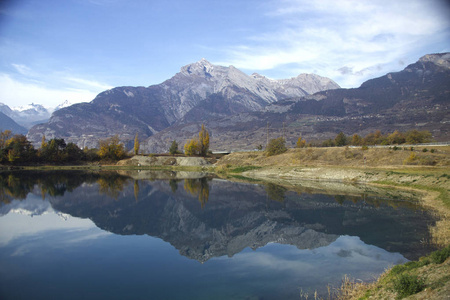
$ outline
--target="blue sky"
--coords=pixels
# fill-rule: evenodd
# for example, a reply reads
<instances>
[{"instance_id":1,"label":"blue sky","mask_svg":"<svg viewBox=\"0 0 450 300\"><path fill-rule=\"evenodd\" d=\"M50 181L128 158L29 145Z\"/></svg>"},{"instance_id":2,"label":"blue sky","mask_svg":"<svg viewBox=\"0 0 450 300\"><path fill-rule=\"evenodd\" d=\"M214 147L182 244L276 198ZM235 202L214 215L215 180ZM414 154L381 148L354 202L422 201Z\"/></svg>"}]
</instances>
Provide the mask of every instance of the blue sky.
<instances>
[{"instance_id":1,"label":"blue sky","mask_svg":"<svg viewBox=\"0 0 450 300\"><path fill-rule=\"evenodd\" d=\"M35 102L51 107L67 100L73 103L92 100L101 91L117 86L148 86L160 83L174 75L182 66L205 58L214 64L233 65L248 74L257 73L276 79L295 77L301 73L314 73L331 78L343 87L357 87L366 80L394 71L399 71L425 54L450 51L450 5L445 0L376 0L372 1L356 0L257 0L216 0L166 0L162 1L144 0L2 0L0 6L0 101L12 107Z\"/></svg>"}]
</instances>

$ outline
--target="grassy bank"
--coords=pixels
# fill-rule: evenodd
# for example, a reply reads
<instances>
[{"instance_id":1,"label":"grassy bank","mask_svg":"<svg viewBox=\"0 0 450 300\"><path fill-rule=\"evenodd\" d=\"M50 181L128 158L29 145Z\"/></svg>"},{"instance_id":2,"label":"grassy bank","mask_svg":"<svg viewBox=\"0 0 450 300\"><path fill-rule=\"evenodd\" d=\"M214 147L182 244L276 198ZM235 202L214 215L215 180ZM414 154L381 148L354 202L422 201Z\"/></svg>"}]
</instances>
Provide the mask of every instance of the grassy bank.
<instances>
[{"instance_id":1,"label":"grassy bank","mask_svg":"<svg viewBox=\"0 0 450 300\"><path fill-rule=\"evenodd\" d=\"M316 148L290 149L284 154L268 157L262 152L233 153L219 160L216 166L216 171L224 176L239 176L272 182L283 185L295 185L300 180L324 182L364 183L369 185L418 191L422 194L421 205L436 213L439 218L434 227L429 228L433 243L445 254L433 254L418 261L395 267L387 271L375 282L370 284L358 282L347 277L343 280L343 284L335 293L336 299L447 299L450 293L450 261L448 257L450 241L450 146L433 149L423 147L399 149L373 148L366 150L359 148Z\"/></svg>"},{"instance_id":2,"label":"grassy bank","mask_svg":"<svg viewBox=\"0 0 450 300\"><path fill-rule=\"evenodd\" d=\"M450 146L430 148L423 147L390 149L386 148L372 148L365 150L358 148L313 148L289 149L286 153L268 157L262 152L233 153L219 159L214 165L208 164L197 158L183 158L179 160L172 157L135 157L116 165L47 166L25 167L27 169L52 170L125 170L157 170L215 172L221 176L238 180L249 180L274 183L292 188L302 188L308 191L321 190L337 191L346 195L351 193L358 194L360 191L355 183L364 183L375 189L379 187L410 191L414 191L421 194L421 204L437 214L439 218L435 225L430 228L431 242L442 249L448 249L450 241ZM342 287L336 293L337 299L394 299L400 294L405 295L410 291L414 292L410 299L443 299L450 294L450 259L440 255L446 259L442 262L430 256L402 267L396 267L382 275L376 282L368 284L357 282L349 278L345 279ZM149 175L139 171L139 175L147 179Z\"/></svg>"}]
</instances>

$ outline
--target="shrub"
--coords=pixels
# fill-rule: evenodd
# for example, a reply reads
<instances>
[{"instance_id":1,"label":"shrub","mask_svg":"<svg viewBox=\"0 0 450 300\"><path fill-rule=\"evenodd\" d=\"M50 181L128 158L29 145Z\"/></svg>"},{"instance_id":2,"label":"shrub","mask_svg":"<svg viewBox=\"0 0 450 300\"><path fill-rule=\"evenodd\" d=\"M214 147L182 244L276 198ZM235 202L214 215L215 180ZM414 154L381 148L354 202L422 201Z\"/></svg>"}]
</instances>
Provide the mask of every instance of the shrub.
<instances>
[{"instance_id":1,"label":"shrub","mask_svg":"<svg viewBox=\"0 0 450 300\"><path fill-rule=\"evenodd\" d=\"M418 164L418 158L414 152L410 154L410 156L403 161L403 164L410 164L408 165L414 164Z\"/></svg>"},{"instance_id":2,"label":"shrub","mask_svg":"<svg viewBox=\"0 0 450 300\"><path fill-rule=\"evenodd\" d=\"M335 137L334 141L335 145L339 147L340 146L345 146L347 143L347 138L343 132L341 132Z\"/></svg>"},{"instance_id":3,"label":"shrub","mask_svg":"<svg viewBox=\"0 0 450 300\"><path fill-rule=\"evenodd\" d=\"M335 145L334 140L330 139L326 140L322 142L322 147L334 147Z\"/></svg>"},{"instance_id":4,"label":"shrub","mask_svg":"<svg viewBox=\"0 0 450 300\"><path fill-rule=\"evenodd\" d=\"M408 296L415 294L421 291L425 288L425 284L424 280L418 277L417 275L402 274L398 276L398 277L394 279L393 286L394 291L397 292L397 299L401 299Z\"/></svg>"},{"instance_id":5,"label":"shrub","mask_svg":"<svg viewBox=\"0 0 450 300\"><path fill-rule=\"evenodd\" d=\"M270 156L279 154L283 153L287 151L287 149L285 145L285 139L282 137L281 137L274 139L270 140L268 145L266 149L266 152L267 156Z\"/></svg>"},{"instance_id":6,"label":"shrub","mask_svg":"<svg viewBox=\"0 0 450 300\"><path fill-rule=\"evenodd\" d=\"M367 145L363 145L361 149L362 150L364 151L369 149Z\"/></svg>"},{"instance_id":7,"label":"shrub","mask_svg":"<svg viewBox=\"0 0 450 300\"><path fill-rule=\"evenodd\" d=\"M419 164L422 165L428 165L432 166L437 164L437 160L436 162L432 157L421 157L419 160Z\"/></svg>"},{"instance_id":8,"label":"shrub","mask_svg":"<svg viewBox=\"0 0 450 300\"><path fill-rule=\"evenodd\" d=\"M425 148L421 151L423 152L427 152L428 150L429 149Z\"/></svg>"},{"instance_id":9,"label":"shrub","mask_svg":"<svg viewBox=\"0 0 450 300\"><path fill-rule=\"evenodd\" d=\"M205 156L208 154L209 150L209 146L210 140L209 133L205 128L204 124L202 124L201 129L199 133L199 138L190 140L184 145L184 150L186 155L190 156L197 155Z\"/></svg>"},{"instance_id":10,"label":"shrub","mask_svg":"<svg viewBox=\"0 0 450 300\"><path fill-rule=\"evenodd\" d=\"M450 246L447 246L447 247L441 250L436 251L431 254L430 257L433 263L437 264L441 264L442 263L449 257L450 257Z\"/></svg>"},{"instance_id":11,"label":"shrub","mask_svg":"<svg viewBox=\"0 0 450 300\"><path fill-rule=\"evenodd\" d=\"M200 152L199 146L199 142L195 139L190 139L184 146L184 150L185 154L189 156L198 155Z\"/></svg>"},{"instance_id":12,"label":"shrub","mask_svg":"<svg viewBox=\"0 0 450 300\"><path fill-rule=\"evenodd\" d=\"M306 147L306 141L304 138L303 140L301 136L300 136L297 141L296 146L298 148L302 148Z\"/></svg>"},{"instance_id":13,"label":"shrub","mask_svg":"<svg viewBox=\"0 0 450 300\"><path fill-rule=\"evenodd\" d=\"M124 158L126 153L125 150L124 145L120 142L119 137L116 135L112 137L104 140L100 140L99 144L100 148L98 154L99 155L101 159L114 160L114 161L119 160Z\"/></svg>"},{"instance_id":14,"label":"shrub","mask_svg":"<svg viewBox=\"0 0 450 300\"><path fill-rule=\"evenodd\" d=\"M435 153L437 151L435 149L431 149L430 151L431 153Z\"/></svg>"},{"instance_id":15,"label":"shrub","mask_svg":"<svg viewBox=\"0 0 450 300\"><path fill-rule=\"evenodd\" d=\"M172 155L174 155L178 153L179 153L178 146L178 144L175 139L174 142L173 140L169 149L169 153Z\"/></svg>"}]
</instances>

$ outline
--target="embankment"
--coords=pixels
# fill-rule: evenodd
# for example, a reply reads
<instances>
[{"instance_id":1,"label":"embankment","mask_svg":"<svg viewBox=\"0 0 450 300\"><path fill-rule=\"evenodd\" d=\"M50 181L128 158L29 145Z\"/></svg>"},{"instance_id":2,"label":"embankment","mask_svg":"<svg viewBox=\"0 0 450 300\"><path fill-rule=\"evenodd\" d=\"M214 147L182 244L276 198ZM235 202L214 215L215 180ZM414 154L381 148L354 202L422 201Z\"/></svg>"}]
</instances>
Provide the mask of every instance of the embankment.
<instances>
[{"instance_id":1,"label":"embankment","mask_svg":"<svg viewBox=\"0 0 450 300\"><path fill-rule=\"evenodd\" d=\"M365 150L358 148L315 148L291 149L283 154L268 157L262 152L233 153L219 160L215 165L215 171L224 176L235 176L237 170L240 176L272 182L282 185L294 186L321 186L325 189L330 187L335 189L336 183L362 183L372 186L394 187L397 189L412 190L422 194L421 201L422 205L435 212L439 218L435 225L429 229L434 243L440 248L449 247L450 240L450 146L432 148L419 147L413 148L383 149L377 148ZM416 268L405 268L404 273L424 279L425 288L420 292L413 295L407 299L447 299L450 292L450 257L442 263L423 264L429 258L425 258L416 264L421 266ZM339 299L394 299L396 295L392 288L392 283L399 274L394 274L390 271L385 274L376 282L372 284L346 284L341 291Z\"/></svg>"}]
</instances>

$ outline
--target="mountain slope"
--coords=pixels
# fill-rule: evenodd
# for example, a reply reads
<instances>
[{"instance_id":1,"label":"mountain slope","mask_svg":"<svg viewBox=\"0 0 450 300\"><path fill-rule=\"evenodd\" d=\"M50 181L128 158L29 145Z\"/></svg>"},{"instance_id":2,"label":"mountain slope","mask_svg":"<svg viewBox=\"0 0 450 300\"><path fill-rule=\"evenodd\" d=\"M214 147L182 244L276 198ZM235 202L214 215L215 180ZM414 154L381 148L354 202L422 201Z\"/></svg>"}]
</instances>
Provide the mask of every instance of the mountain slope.
<instances>
[{"instance_id":1,"label":"mountain slope","mask_svg":"<svg viewBox=\"0 0 450 300\"><path fill-rule=\"evenodd\" d=\"M18 124L12 119L0 111L0 131L11 130L13 134L25 134L27 133L27 129L22 126Z\"/></svg>"},{"instance_id":2,"label":"mountain slope","mask_svg":"<svg viewBox=\"0 0 450 300\"><path fill-rule=\"evenodd\" d=\"M81 146L96 147L99 140L117 134L122 141L132 143L136 132L141 139L153 135L181 120L189 121L199 114L205 119L228 116L237 113L259 111L268 105L282 99L308 95L311 92L332 88L340 87L330 79L311 74L303 74L295 78L284 80L272 80L257 74L247 75L232 66L226 67L214 65L203 59L198 62L182 67L179 73L161 84L148 87L119 87L100 93L92 102L70 106L57 111L53 114L48 123L35 126L29 132L28 138L38 144L43 134L48 138L58 137L70 142L74 142Z\"/></svg>"},{"instance_id":3,"label":"mountain slope","mask_svg":"<svg viewBox=\"0 0 450 300\"><path fill-rule=\"evenodd\" d=\"M34 103L24 106L20 106L11 108L3 103L0 103L0 111L12 119L17 123L26 128L30 128L36 124L40 123L47 122L52 113L43 106L39 104L34 104Z\"/></svg>"},{"instance_id":4,"label":"mountain slope","mask_svg":"<svg viewBox=\"0 0 450 300\"><path fill-rule=\"evenodd\" d=\"M437 141L448 141L450 137L450 117L449 113L450 95L450 53L425 55L417 62L408 66L402 71L393 73L365 82L359 88L349 89L334 89L320 92L302 97L296 97L275 102L258 112L248 112L226 116L219 116L213 120L204 120L211 134L211 148L215 150L237 150L254 149L259 145L265 145L268 138L285 137L289 146L294 146L300 134L309 141L333 138L341 131L349 135L355 133L363 135L376 130L391 132L395 130L405 131L413 129L429 130ZM196 120L202 115L199 111L195 116L177 123L148 139L143 147L149 152L167 151L169 145L167 141L177 140L182 143L198 133L200 125Z\"/></svg>"}]
</instances>

